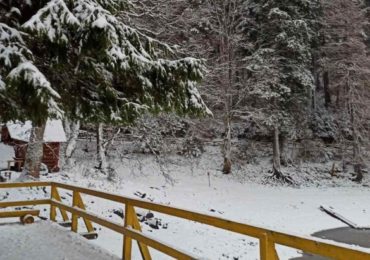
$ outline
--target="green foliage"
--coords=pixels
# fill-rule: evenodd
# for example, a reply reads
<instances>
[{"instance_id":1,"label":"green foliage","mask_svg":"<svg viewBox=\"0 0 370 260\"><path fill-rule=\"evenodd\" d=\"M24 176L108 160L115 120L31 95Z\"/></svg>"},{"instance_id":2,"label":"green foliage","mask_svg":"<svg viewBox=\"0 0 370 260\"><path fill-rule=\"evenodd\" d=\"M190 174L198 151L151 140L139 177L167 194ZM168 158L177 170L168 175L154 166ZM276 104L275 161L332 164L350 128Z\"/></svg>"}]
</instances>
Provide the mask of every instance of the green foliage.
<instances>
[{"instance_id":1,"label":"green foliage","mask_svg":"<svg viewBox=\"0 0 370 260\"><path fill-rule=\"evenodd\" d=\"M203 61L190 58L177 59L166 45L147 37L140 32L124 23L122 18L118 19L117 14L130 8L130 2L121 0L51 0L25 6L19 1L12 2L1 0L5 7L1 12L8 13L12 6L16 7L26 20L18 23L17 29L22 38L16 41L24 43L23 37L26 37L25 49L32 53L32 57L23 60L31 64L34 72L37 68L39 78L43 78L48 86L37 84L22 72L6 81L4 93L13 100L25 106L25 117L33 119L37 114L30 112L27 116L27 109L30 105L41 111L40 115L46 118L52 116L61 116L61 109L69 118L77 118L84 121L130 123L143 113L150 112L174 111L183 114L204 114L209 113L196 88L197 82L202 79ZM10 71L4 71L0 74L5 78ZM12 68L20 65L20 58ZM0 47L5 46L5 42L1 40ZM23 97L26 92L29 98Z\"/></svg>"}]
</instances>

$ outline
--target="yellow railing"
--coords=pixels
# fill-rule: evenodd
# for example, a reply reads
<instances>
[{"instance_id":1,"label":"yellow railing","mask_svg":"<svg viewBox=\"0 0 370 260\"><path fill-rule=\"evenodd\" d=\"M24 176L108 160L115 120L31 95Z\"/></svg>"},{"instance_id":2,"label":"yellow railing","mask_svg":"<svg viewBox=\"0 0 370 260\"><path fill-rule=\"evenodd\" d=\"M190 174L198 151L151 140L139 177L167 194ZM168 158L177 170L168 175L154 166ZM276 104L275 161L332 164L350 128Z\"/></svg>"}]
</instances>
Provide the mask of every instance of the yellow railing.
<instances>
[{"instance_id":1,"label":"yellow railing","mask_svg":"<svg viewBox=\"0 0 370 260\"><path fill-rule=\"evenodd\" d=\"M279 260L275 247L277 245L282 245L301 250L305 252L334 259L349 260L361 259L370 260L370 255L368 250L354 249L344 244L333 243L310 237L303 237L274 231L229 220L217 217L159 204L137 199L121 196L110 193L95 190L56 182L32 182L28 183L0 183L0 189L9 188L34 187L51 187L51 199L40 200L4 202L0 202L0 207L9 207L31 205L50 204L50 220L56 221L57 208L59 209L64 221L70 221L66 211L72 214L71 227L72 231L77 232L78 226L78 217L82 217L89 232L93 232L92 222L100 225L119 233L123 235L124 239L123 246L123 259L127 260L131 260L132 240L137 240L142 258L146 260L151 258L148 246L158 250L177 259L196 259L197 257L159 241L151 236L142 233L140 225L135 212L135 207L146 209L172 216L212 226L259 239L260 243L260 259L267 260ZM117 223L91 213L86 210L81 197L80 193L117 202L125 206L125 213L124 224ZM72 206L62 203L58 192L58 188L73 191L73 199ZM8 215L9 217L20 216L12 211ZM1 217L6 217L7 213L3 211Z\"/></svg>"}]
</instances>

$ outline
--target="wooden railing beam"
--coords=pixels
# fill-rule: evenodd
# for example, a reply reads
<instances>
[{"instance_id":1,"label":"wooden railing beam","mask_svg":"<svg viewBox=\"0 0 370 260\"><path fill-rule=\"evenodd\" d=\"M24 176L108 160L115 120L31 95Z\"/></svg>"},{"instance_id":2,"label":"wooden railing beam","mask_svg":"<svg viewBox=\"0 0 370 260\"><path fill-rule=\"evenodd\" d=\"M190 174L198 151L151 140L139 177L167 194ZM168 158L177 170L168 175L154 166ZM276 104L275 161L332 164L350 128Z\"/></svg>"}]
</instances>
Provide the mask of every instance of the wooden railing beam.
<instances>
[{"instance_id":1,"label":"wooden railing beam","mask_svg":"<svg viewBox=\"0 0 370 260\"><path fill-rule=\"evenodd\" d=\"M41 200L32 200L14 201L4 201L0 202L0 208L12 207L25 206L42 205L46 205L50 204L50 199L45 199Z\"/></svg>"},{"instance_id":2,"label":"wooden railing beam","mask_svg":"<svg viewBox=\"0 0 370 260\"><path fill-rule=\"evenodd\" d=\"M77 223L76 218L80 217L84 218L88 231L93 229L91 221L100 225L104 226L125 236L123 255L125 260L130 260L132 247L132 239L136 240L139 244L140 251L144 260L150 260L150 254L147 246L149 246L178 259L193 259L195 257L170 247L148 236L141 233L141 228L136 215L134 207L143 208L176 217L189 220L256 238L260 240L260 244L261 260L269 259L275 260L279 259L274 245L281 245L286 246L322 256L340 260L349 259L355 259L370 260L370 251L365 249L355 249L348 245L330 242L326 240L283 233L220 218L169 206L157 204L142 200L120 196L113 194L66 184L51 182L31 182L29 183L0 183L0 188L13 188L51 186L51 199L45 200L12 201L8 202L0 202L0 207L8 207L34 205L50 204L51 208L50 213L50 219L55 221L57 207L61 211L64 221L68 220L68 216L66 212L72 213L72 230L77 232ZM126 208L124 226L87 212L82 200L80 193L81 193L125 204ZM73 207L62 204L57 188L67 189L73 191Z\"/></svg>"}]
</instances>

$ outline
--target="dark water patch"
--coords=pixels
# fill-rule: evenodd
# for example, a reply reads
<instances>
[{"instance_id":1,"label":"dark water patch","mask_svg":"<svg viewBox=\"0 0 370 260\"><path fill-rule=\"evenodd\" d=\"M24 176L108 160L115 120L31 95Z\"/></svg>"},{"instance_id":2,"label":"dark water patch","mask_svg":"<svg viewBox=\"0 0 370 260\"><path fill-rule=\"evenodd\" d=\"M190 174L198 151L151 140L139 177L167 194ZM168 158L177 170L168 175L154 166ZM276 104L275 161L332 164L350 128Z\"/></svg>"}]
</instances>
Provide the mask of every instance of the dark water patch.
<instances>
[{"instance_id":1,"label":"dark water patch","mask_svg":"<svg viewBox=\"0 0 370 260\"><path fill-rule=\"evenodd\" d=\"M324 239L326 239L351 245L355 245L367 248L370 248L370 228L356 229L348 227L337 228L333 229L320 231L312 234L312 236ZM330 260L330 258L323 257L305 253L300 257L294 258L290 260Z\"/></svg>"}]
</instances>

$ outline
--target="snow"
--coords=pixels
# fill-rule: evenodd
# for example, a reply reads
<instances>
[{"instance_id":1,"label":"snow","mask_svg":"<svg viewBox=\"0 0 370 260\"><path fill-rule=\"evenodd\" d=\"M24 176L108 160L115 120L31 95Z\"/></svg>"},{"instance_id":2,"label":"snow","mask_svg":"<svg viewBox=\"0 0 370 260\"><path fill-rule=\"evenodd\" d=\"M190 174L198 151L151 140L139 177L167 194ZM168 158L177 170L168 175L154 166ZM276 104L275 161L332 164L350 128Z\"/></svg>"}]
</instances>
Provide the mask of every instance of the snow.
<instances>
[{"instance_id":1,"label":"snow","mask_svg":"<svg viewBox=\"0 0 370 260\"><path fill-rule=\"evenodd\" d=\"M24 46L24 42L22 38L22 33L15 29L3 23L0 23L0 60L5 66L10 68L15 64L13 64L15 56L21 61L25 60L24 54L30 54L30 51Z\"/></svg>"},{"instance_id":2,"label":"snow","mask_svg":"<svg viewBox=\"0 0 370 260\"><path fill-rule=\"evenodd\" d=\"M128 155L119 160L111 162L119 175L116 182L107 181L107 177L91 169L92 161L80 159L75 167L69 171L42 177L45 181L58 181L100 190L122 195L146 200L200 212L244 223L302 236L307 236L318 231L344 226L344 224L330 217L318 209L320 205L331 206L340 214L363 227L370 226L369 220L370 206L368 202L370 191L367 185L349 184L340 179L332 181L321 179L321 186L316 182L309 182L307 186L296 188L281 186L262 185L255 182L262 179L265 165L262 161L259 166L243 168L241 173L235 171L234 175L226 176L214 170L219 168L218 157L208 151L209 155L204 155L195 161L178 156L169 157L166 166L171 177L171 182L160 173L160 168L155 158L148 155ZM209 259L243 259L250 260L259 259L259 245L256 239L185 220L153 212L161 224L158 229L150 227L155 221L150 220L148 224L141 223L143 232L168 244L197 256ZM82 195L88 211L118 223L123 223L123 219L113 212L117 210L123 211L124 205L88 196ZM99 236L97 240L88 241L94 245L101 247L118 257L122 254L122 236L108 229L94 224ZM40 189L8 189L8 195L0 189L0 199L6 195L5 200L36 199L48 198L51 194ZM278 245L279 259L288 259L302 255L299 251ZM59 190L64 202L71 205L72 199L70 191ZM153 259L160 260L171 259L150 248ZM313 174L313 170L318 165L306 165L309 173L299 172L303 179ZM133 259L141 259L136 243L134 243ZM48 207L41 207L43 216L49 217ZM83 220L79 220L79 232L85 232ZM136 209L137 213L146 214L148 210ZM208 180L207 172L210 172L210 186ZM329 167L329 165L321 165L322 168Z\"/></svg>"},{"instance_id":3,"label":"snow","mask_svg":"<svg viewBox=\"0 0 370 260\"><path fill-rule=\"evenodd\" d=\"M40 104L46 104L48 108L48 113L61 119L63 113L53 98L60 99L60 95L52 88L50 83L47 79L43 73L41 73L37 67L29 61L26 61L19 64L13 69L12 69L7 77L11 82L9 85L14 88L19 88L17 91L23 92L24 90L21 88L28 87L34 88L35 94L39 100Z\"/></svg>"},{"instance_id":4,"label":"snow","mask_svg":"<svg viewBox=\"0 0 370 260\"><path fill-rule=\"evenodd\" d=\"M2 143L0 143L0 169L5 169L7 166L7 160L11 160L13 158L14 154L14 152L13 147L6 145L5 145Z\"/></svg>"},{"instance_id":5,"label":"snow","mask_svg":"<svg viewBox=\"0 0 370 260\"><path fill-rule=\"evenodd\" d=\"M0 90L4 90L5 88L5 84L2 80L1 74L0 76Z\"/></svg>"},{"instance_id":6,"label":"snow","mask_svg":"<svg viewBox=\"0 0 370 260\"><path fill-rule=\"evenodd\" d=\"M0 258L2 260L6 260L10 259L14 260L29 259L77 260L85 259L94 260L100 260L104 259L116 260L120 258L111 254L106 250L87 242L84 238L66 229L61 228L57 224L45 221L41 221L30 225L12 224L6 224L0 225L0 243L2 247Z\"/></svg>"},{"instance_id":7,"label":"snow","mask_svg":"<svg viewBox=\"0 0 370 260\"><path fill-rule=\"evenodd\" d=\"M104 16L100 16L97 20L92 23L92 27L96 27L102 29L106 28L108 25L108 23L105 17Z\"/></svg>"},{"instance_id":8,"label":"snow","mask_svg":"<svg viewBox=\"0 0 370 260\"><path fill-rule=\"evenodd\" d=\"M50 83L43 74L39 71L37 67L30 62L28 61L27 61L20 64L9 73L8 77L13 80L18 80L22 78L23 79L30 84L35 87L41 87L39 88L44 89L52 96L60 99L60 95L51 87ZM42 93L37 93L40 94Z\"/></svg>"},{"instance_id":9,"label":"snow","mask_svg":"<svg viewBox=\"0 0 370 260\"><path fill-rule=\"evenodd\" d=\"M61 120L51 120L49 119L46 124L44 136L44 142L66 142L66 136L64 130L63 125ZM31 133L32 123L31 121L26 121L25 123L17 122L15 123L11 122L6 124L12 139L29 142Z\"/></svg>"},{"instance_id":10,"label":"snow","mask_svg":"<svg viewBox=\"0 0 370 260\"><path fill-rule=\"evenodd\" d=\"M42 8L25 23L22 27L32 32L36 32L47 35L47 36L51 42L61 42L66 43L68 42L68 38L66 30L69 26L76 26L80 25L78 19L71 13L63 0L52 0L43 8Z\"/></svg>"}]
</instances>

